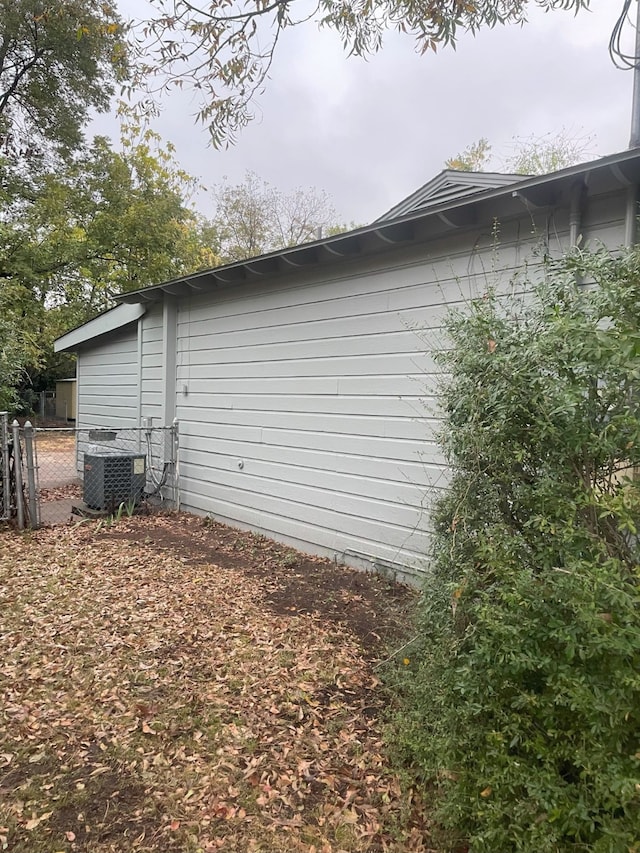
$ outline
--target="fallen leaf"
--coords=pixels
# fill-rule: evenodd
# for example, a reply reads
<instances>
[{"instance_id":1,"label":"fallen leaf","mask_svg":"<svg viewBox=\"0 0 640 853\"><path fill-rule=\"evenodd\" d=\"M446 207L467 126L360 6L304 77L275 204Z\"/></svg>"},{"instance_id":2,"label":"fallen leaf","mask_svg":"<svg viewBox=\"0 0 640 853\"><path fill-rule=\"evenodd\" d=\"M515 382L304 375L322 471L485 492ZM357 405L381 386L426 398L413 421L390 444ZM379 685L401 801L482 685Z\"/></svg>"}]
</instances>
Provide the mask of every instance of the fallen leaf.
<instances>
[{"instance_id":1,"label":"fallen leaf","mask_svg":"<svg viewBox=\"0 0 640 853\"><path fill-rule=\"evenodd\" d=\"M38 817L33 812L31 818L25 823L24 827L27 831L31 831L35 829L41 823L45 821L52 816L52 812L47 812Z\"/></svg>"},{"instance_id":2,"label":"fallen leaf","mask_svg":"<svg viewBox=\"0 0 640 853\"><path fill-rule=\"evenodd\" d=\"M297 554L294 568L283 559L290 552L275 543L185 515L160 513L96 528L94 521L75 527L43 528L25 541L0 529L0 589L11 589L11 601L4 607L0 649L0 675L10 687L2 697L5 718L0 729L0 763L32 772L28 758L39 757L37 794L25 801L25 789L3 790L3 805L23 829L41 822L40 814L72 792L77 800L66 831L56 830L67 845L88 850L127 827L130 850L164 853L188 826L202 850L267 850L275 832L291 852L349 850L356 853L379 847L393 853L425 853L430 848L425 807L416 793L407 798L382 748L381 715L385 702L371 665L388 638L400 638L416 594L399 586L389 594L389 581L363 576L324 560ZM162 803L161 832L150 830L158 824L158 803ZM389 833L403 834L401 847Z\"/></svg>"}]
</instances>

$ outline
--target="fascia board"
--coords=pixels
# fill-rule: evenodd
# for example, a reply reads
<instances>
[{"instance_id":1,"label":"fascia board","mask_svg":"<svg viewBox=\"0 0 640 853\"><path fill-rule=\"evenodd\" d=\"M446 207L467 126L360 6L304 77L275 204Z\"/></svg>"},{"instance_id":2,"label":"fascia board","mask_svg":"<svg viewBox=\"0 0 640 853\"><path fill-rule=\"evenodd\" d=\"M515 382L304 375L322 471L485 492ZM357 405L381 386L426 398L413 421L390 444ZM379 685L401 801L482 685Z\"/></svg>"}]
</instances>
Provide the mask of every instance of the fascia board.
<instances>
[{"instance_id":1,"label":"fascia board","mask_svg":"<svg viewBox=\"0 0 640 853\"><path fill-rule=\"evenodd\" d=\"M381 218L366 226L328 238L275 251L259 256L223 265L219 267L190 274L162 283L126 293L115 297L120 303L137 304L162 298L162 292L175 285L183 283L198 291L206 290L217 282L229 282L233 270L245 269L250 273L257 275L256 266L266 264L275 265L280 261L296 264L296 254L326 248L331 255L341 255L340 247L344 242L375 235L388 226L392 228L402 223L421 222L461 208L502 199L508 200L516 193L524 194L532 188L565 187L580 176L587 182L591 174L607 170L623 172L626 165L632 166L640 184L640 147L540 176L506 176L495 173L486 173L487 181L498 184L458 198L450 198L442 201L434 200L426 207L411 211L390 219ZM431 183L446 179L446 170L433 179ZM270 269L274 274L277 269ZM478 173L467 173L474 176Z\"/></svg>"},{"instance_id":2,"label":"fascia board","mask_svg":"<svg viewBox=\"0 0 640 853\"><path fill-rule=\"evenodd\" d=\"M139 319L146 311L146 305L142 303L122 303L115 307L62 336L54 342L54 352L72 351L91 340L121 328Z\"/></svg>"}]
</instances>

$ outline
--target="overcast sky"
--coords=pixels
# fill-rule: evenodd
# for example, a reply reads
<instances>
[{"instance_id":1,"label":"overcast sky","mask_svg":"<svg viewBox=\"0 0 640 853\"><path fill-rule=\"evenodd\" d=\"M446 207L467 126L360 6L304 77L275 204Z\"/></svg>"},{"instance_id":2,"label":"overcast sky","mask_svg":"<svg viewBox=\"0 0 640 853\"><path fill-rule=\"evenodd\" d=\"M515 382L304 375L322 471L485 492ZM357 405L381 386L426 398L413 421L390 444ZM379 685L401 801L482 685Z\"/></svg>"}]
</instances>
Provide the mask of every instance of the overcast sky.
<instances>
[{"instance_id":1,"label":"overcast sky","mask_svg":"<svg viewBox=\"0 0 640 853\"><path fill-rule=\"evenodd\" d=\"M447 159L483 136L489 139L498 158L511 152L514 137L540 136L565 129L571 136L594 136L588 151L595 157L626 149L629 139L632 86L632 73L616 70L608 55L608 40L623 0L593 0L593 11L574 14L561 11L532 14L532 20L522 28L513 26L462 37L456 51L445 48L436 54L416 56L411 38L390 34L382 51L368 61L345 57L335 32L317 30L313 23L290 30L281 41L266 91L256 106L257 117L231 150L217 151L208 146L207 131L193 123L195 105L188 93L177 91L166 99L154 129L176 146L179 163L209 187L227 176L232 183L240 182L248 169L283 190L312 186L328 191L341 222L368 223L439 172ZM203 193L197 205L207 216L213 213L213 203ZM128 0L121 0L120 6L126 18ZM102 119L96 128L101 133L107 126Z\"/></svg>"}]
</instances>

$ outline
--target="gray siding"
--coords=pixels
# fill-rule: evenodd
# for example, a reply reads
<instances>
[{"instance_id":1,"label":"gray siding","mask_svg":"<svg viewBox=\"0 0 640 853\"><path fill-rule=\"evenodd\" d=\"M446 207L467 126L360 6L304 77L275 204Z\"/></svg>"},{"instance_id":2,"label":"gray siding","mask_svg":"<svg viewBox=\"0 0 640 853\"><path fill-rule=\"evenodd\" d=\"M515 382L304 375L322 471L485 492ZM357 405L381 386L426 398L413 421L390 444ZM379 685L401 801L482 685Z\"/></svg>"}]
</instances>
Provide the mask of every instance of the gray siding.
<instances>
[{"instance_id":1,"label":"gray siding","mask_svg":"<svg viewBox=\"0 0 640 853\"><path fill-rule=\"evenodd\" d=\"M163 403L162 371L163 357L163 318L161 305L153 305L142 319L141 378L141 418L153 417L155 425L162 425Z\"/></svg>"},{"instance_id":2,"label":"gray siding","mask_svg":"<svg viewBox=\"0 0 640 853\"><path fill-rule=\"evenodd\" d=\"M429 504L447 484L447 467L438 448L437 367L432 356L446 345L442 322L450 307L461 307L493 285L506 291L523 289L513 271L526 263L531 274L545 255L558 255L569 247L569 212L532 209L493 228L454 230L442 221L429 225L441 231L420 243L351 261L240 283L176 299L177 325L173 306L151 305L141 321L140 338L133 326L79 353L79 425L123 427L139 417L153 417L157 425L178 414L182 508L263 532L316 553L328 553L355 565L390 564L418 573L423 570L429 542ZM590 200L580 229L584 244L621 245L625 234L625 193L620 192Z\"/></svg>"},{"instance_id":3,"label":"gray siding","mask_svg":"<svg viewBox=\"0 0 640 853\"><path fill-rule=\"evenodd\" d=\"M625 235L625 207L626 203L624 193L619 192L600 196L591 199L583 217L581 232L583 237L582 246L586 245L593 249L599 246L605 246L612 250L624 245Z\"/></svg>"},{"instance_id":4,"label":"gray siding","mask_svg":"<svg viewBox=\"0 0 640 853\"><path fill-rule=\"evenodd\" d=\"M477 239L470 253L468 237L444 239L428 257L397 255L397 262L380 270L380 262L350 267L341 275L326 279L296 277L285 284L236 288L180 302L178 317L177 410L180 422L182 506L269 533L313 551L327 552L357 563L358 556L421 570L429 540L428 503L447 483L446 466L437 445L436 369L432 352L444 346L442 323L446 310L484 292L491 281L502 280L507 288L514 265L522 260L523 251L532 247L531 231L518 223L506 227L497 252L490 232Z\"/></svg>"},{"instance_id":5,"label":"gray siding","mask_svg":"<svg viewBox=\"0 0 640 853\"><path fill-rule=\"evenodd\" d=\"M78 355L78 406L77 425L82 428L107 426L121 428L135 426L137 422L139 399L138 349L136 325L132 325L115 333L106 340L98 342L90 349L81 350Z\"/></svg>"},{"instance_id":6,"label":"gray siding","mask_svg":"<svg viewBox=\"0 0 640 853\"><path fill-rule=\"evenodd\" d=\"M77 366L78 390L78 409L76 426L79 430L76 450L78 472L83 475L84 453L91 450L92 444L89 440L89 429L107 427L121 431L137 426L139 405L138 337L136 324L133 324L90 347L79 351ZM132 450L138 450L138 436L134 433L120 432L120 436Z\"/></svg>"}]
</instances>

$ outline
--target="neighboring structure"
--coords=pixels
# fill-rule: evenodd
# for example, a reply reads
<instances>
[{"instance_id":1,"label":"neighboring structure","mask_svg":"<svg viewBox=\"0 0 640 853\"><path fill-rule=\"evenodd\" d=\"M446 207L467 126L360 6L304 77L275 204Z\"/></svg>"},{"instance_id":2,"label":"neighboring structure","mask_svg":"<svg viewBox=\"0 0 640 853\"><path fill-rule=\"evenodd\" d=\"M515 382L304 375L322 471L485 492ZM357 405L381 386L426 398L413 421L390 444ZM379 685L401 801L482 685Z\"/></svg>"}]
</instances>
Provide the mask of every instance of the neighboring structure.
<instances>
[{"instance_id":1,"label":"neighboring structure","mask_svg":"<svg viewBox=\"0 0 640 853\"><path fill-rule=\"evenodd\" d=\"M441 329L445 311L483 293L491 283L508 285L515 268L538 263L541 254L558 254L577 244L617 246L634 242L640 153L639 149L537 178L444 172L368 227L119 296L117 307L57 340L56 349L78 352L78 426L120 427L141 424L145 417L166 425L178 418L180 426L180 473L182 508L242 527L256 529L312 552L332 555L351 564L413 572L423 569L429 536L429 501L447 482L447 468L437 444L437 373L432 352L446 345Z\"/></svg>"},{"instance_id":2,"label":"neighboring structure","mask_svg":"<svg viewBox=\"0 0 640 853\"><path fill-rule=\"evenodd\" d=\"M75 421L77 410L77 381L74 377L70 379L60 380L56 381L55 402L55 415L57 419L68 421Z\"/></svg>"}]
</instances>

